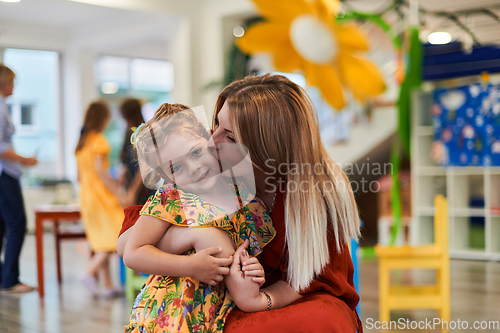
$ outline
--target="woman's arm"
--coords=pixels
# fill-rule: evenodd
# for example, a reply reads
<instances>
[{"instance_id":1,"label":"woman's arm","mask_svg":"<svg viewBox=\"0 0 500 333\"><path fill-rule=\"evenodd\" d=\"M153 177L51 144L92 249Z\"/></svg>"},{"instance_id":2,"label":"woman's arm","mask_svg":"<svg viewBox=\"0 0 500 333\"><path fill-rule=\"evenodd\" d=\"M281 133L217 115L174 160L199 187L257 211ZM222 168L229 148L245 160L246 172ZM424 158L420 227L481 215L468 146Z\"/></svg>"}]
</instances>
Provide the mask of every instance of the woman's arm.
<instances>
[{"instance_id":1,"label":"woman's arm","mask_svg":"<svg viewBox=\"0 0 500 333\"><path fill-rule=\"evenodd\" d=\"M295 291L287 282L283 281L278 281L273 284L263 289L266 292L270 295L272 302L272 309L277 309L282 308L288 305L301 298L302 296ZM265 310L261 308L255 311L260 311Z\"/></svg>"},{"instance_id":2,"label":"woman's arm","mask_svg":"<svg viewBox=\"0 0 500 333\"><path fill-rule=\"evenodd\" d=\"M130 231L123 252L123 257L125 265L133 269L150 274L176 276L189 276L212 285L214 285L223 280L223 275L227 274L230 270L226 267L231 264L233 258L217 258L213 256L221 252L223 248L217 247L212 247L201 250L190 256L169 254L160 250L154 246L170 227L170 223L151 216L141 216ZM191 242L191 238L185 237L186 242Z\"/></svg>"}]
</instances>

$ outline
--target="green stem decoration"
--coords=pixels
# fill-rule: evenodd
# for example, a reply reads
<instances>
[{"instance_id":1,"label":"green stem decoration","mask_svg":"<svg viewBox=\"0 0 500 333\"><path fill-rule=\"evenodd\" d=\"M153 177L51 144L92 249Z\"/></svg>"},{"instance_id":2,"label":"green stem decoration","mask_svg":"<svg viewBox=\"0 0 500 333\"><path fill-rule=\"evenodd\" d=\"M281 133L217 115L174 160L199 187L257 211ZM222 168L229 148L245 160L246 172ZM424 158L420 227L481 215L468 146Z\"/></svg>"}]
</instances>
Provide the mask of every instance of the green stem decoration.
<instances>
[{"instance_id":1,"label":"green stem decoration","mask_svg":"<svg viewBox=\"0 0 500 333\"><path fill-rule=\"evenodd\" d=\"M407 74L401 85L397 104L398 110L398 124L397 135L391 147L391 162L393 166L391 197L391 204L394 218L394 222L392 227L390 245L394 245L398 233L401 229L402 222L400 189L399 180L399 172L402 154L402 150L409 158L411 155L411 92L416 88L420 87L422 82L422 72L423 52L421 43L419 39L419 29L412 26L409 30L409 45Z\"/></svg>"}]
</instances>

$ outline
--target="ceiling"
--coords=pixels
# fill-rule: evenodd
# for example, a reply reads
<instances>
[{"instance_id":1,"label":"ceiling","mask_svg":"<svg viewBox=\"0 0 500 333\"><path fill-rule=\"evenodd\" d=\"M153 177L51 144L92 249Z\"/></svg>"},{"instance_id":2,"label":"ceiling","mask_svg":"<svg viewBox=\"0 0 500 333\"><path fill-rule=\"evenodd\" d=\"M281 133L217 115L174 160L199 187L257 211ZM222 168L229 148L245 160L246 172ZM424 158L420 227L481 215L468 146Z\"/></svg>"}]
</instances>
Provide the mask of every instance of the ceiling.
<instances>
[{"instance_id":1,"label":"ceiling","mask_svg":"<svg viewBox=\"0 0 500 333\"><path fill-rule=\"evenodd\" d=\"M44 28L68 34L73 40L90 45L99 51L104 51L114 47L123 47L130 44L149 42L157 42L166 44L175 32L175 28L179 18L166 12L161 12L122 9L99 6L65 0L23 0L18 3L10 3L0 2L0 34L5 27L17 27L22 26L28 28Z\"/></svg>"},{"instance_id":2,"label":"ceiling","mask_svg":"<svg viewBox=\"0 0 500 333\"><path fill-rule=\"evenodd\" d=\"M498 17L500 16L500 0L419 0L418 3L420 9L427 13L421 13L419 19L421 25L421 38L425 40L430 32L441 31L446 31L450 33L453 39L460 40L464 40L466 34L464 30L459 27L457 23L451 21L442 16L435 15L439 12L458 13L457 17L460 23L469 28L477 38L479 42L484 44L493 43L500 43L500 35L498 32L500 28L500 19L495 19L485 14L477 14L471 15L471 11L475 9L488 9ZM392 0L343 0L344 8L348 8L361 11L374 12L379 12L396 1ZM401 21L395 11L391 11L383 16L393 27L399 28L397 23ZM408 13L408 6L402 5L400 10L404 13ZM401 0L402 3L408 3L412 0ZM403 23L403 26L408 23Z\"/></svg>"},{"instance_id":3,"label":"ceiling","mask_svg":"<svg viewBox=\"0 0 500 333\"><path fill-rule=\"evenodd\" d=\"M130 34L134 29L138 31L134 36L128 37L150 42L160 41L166 43L175 31L175 27L180 20L179 13L189 14L204 7L199 4L210 0L57 0L23 0L18 3L8 3L0 2L0 31L7 22L14 22L28 26L41 26L55 28L89 40L99 37L104 32L114 31ZM475 8L487 8L500 17L500 0L418 0L420 8L427 11L435 11L462 12ZM500 20L496 20L484 14L478 15L468 15L462 14L458 16L460 22L469 27L477 37L478 41L482 43L500 43ZM428 34L434 31L448 31L454 39L464 40L466 33L455 23L445 18L428 13L419 16L422 27L421 37L425 40ZM344 8L368 12L378 12L396 0L342 0ZM402 30L407 23L399 19L394 10L383 16L397 30ZM251 0L233 0L234 2L249 3ZM401 8L403 13L407 13L408 9L404 4ZM222 2L212 1L212 3L222 5ZM397 0L406 3L412 0Z\"/></svg>"}]
</instances>

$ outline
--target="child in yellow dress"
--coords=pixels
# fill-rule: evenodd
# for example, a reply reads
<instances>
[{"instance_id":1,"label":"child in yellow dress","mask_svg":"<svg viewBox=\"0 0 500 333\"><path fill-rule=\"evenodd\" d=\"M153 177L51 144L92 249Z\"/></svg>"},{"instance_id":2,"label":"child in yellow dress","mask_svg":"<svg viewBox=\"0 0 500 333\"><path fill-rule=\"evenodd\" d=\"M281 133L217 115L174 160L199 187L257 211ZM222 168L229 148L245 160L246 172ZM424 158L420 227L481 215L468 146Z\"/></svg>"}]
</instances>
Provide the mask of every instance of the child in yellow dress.
<instances>
[{"instance_id":1,"label":"child in yellow dress","mask_svg":"<svg viewBox=\"0 0 500 333\"><path fill-rule=\"evenodd\" d=\"M121 292L113 284L110 273L109 259L116 250L116 237L120 229L124 216L122 204L123 195L117 182L108 175L110 146L106 138L102 133L106 128L111 116L109 108L105 102L92 102L86 112L80 138L75 153L77 161L79 179L81 186L80 196L81 212L88 241L94 254L91 258L85 271L80 277L81 282L96 296L99 292L95 276L98 272L102 274L104 290L100 293L105 297L111 297Z\"/></svg>"},{"instance_id":2,"label":"child in yellow dress","mask_svg":"<svg viewBox=\"0 0 500 333\"><path fill-rule=\"evenodd\" d=\"M133 307L129 325L125 327L126 332L222 332L225 319L235 305L228 290L220 284L229 269L235 248L248 240L250 244L248 250L250 255L245 258L245 276L261 286L264 282L264 271L254 256L259 254L264 246L271 241L275 233L270 217L259 200L253 196L243 183L229 184L220 177L220 168L217 160L208 150L208 133L192 111L185 106L164 104L156 113L153 119L137 130L134 135L142 176L146 183L155 183L161 178L173 181L163 186L148 201L141 210L141 216L134 226L126 243L123 256L126 265L136 270L152 274L137 297ZM162 247L167 249L168 254L155 247L160 240L165 243ZM249 299L244 302L261 302L261 299ZM174 255L183 253L189 255Z\"/></svg>"}]
</instances>

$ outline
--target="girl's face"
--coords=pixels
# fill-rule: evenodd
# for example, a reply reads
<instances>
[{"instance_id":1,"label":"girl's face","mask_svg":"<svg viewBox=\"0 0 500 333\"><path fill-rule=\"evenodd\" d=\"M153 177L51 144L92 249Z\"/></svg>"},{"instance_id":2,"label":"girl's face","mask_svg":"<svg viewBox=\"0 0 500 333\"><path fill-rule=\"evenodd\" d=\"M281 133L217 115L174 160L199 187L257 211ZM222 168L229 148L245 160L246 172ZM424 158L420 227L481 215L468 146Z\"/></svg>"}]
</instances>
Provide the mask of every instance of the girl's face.
<instances>
[{"instance_id":1,"label":"girl's face","mask_svg":"<svg viewBox=\"0 0 500 333\"><path fill-rule=\"evenodd\" d=\"M220 174L218 162L215 157L210 154L208 150L208 140L193 133L188 129L183 129L169 135L167 141L160 149L160 154L163 165L161 166L164 173L168 177L186 192L197 194L205 193L213 188Z\"/></svg>"}]
</instances>

